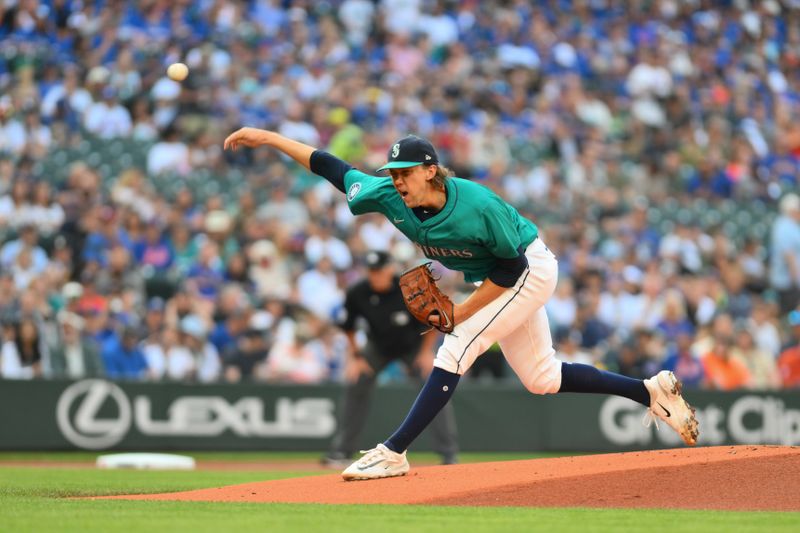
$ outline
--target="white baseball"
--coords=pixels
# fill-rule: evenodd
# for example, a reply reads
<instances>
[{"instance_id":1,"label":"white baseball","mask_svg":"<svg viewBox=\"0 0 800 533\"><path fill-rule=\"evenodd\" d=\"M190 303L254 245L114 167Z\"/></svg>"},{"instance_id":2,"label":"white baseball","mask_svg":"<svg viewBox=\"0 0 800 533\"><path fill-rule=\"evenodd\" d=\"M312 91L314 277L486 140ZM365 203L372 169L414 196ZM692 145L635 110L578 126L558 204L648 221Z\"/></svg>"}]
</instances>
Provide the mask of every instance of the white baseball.
<instances>
[{"instance_id":1,"label":"white baseball","mask_svg":"<svg viewBox=\"0 0 800 533\"><path fill-rule=\"evenodd\" d=\"M169 66L167 70L167 74L169 78L175 81L182 81L188 76L189 70L187 66L183 63L174 63Z\"/></svg>"}]
</instances>

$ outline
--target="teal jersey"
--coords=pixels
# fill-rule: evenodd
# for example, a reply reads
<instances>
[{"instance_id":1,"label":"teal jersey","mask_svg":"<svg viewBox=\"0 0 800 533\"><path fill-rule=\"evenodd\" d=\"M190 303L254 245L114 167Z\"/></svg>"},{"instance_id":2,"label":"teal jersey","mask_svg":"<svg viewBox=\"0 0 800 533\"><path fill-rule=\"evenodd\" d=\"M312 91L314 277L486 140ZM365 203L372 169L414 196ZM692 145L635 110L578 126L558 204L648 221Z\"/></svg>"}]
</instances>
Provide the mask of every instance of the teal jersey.
<instances>
[{"instance_id":1,"label":"teal jersey","mask_svg":"<svg viewBox=\"0 0 800 533\"><path fill-rule=\"evenodd\" d=\"M525 248L538 237L538 229L534 223L524 218L510 205L489 189L472 181L459 178L447 178L446 183L447 201L442 210L431 218L421 222L398 194L389 177L375 177L353 169L346 173L344 179L348 205L354 215L376 212L383 214L429 258L438 261L447 268L462 272L467 282L483 281L495 267L497 258L514 258L518 256L520 247Z\"/></svg>"}]
</instances>

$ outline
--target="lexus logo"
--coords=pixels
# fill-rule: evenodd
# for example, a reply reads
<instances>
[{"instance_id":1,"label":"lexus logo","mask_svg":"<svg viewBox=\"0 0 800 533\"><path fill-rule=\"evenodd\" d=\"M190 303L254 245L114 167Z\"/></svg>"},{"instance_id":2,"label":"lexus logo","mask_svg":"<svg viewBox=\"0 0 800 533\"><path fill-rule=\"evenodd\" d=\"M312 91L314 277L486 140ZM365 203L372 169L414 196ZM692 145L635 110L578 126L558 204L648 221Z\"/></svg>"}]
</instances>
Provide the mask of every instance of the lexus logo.
<instances>
[{"instance_id":1,"label":"lexus logo","mask_svg":"<svg viewBox=\"0 0 800 533\"><path fill-rule=\"evenodd\" d=\"M75 383L64 390L57 403L57 423L63 435L76 446L87 449L102 449L111 447L122 440L130 428L132 420L132 412L130 402L121 388L115 384L102 380L84 380ZM99 412L108 401L115 404L116 414L115 418L99 418Z\"/></svg>"},{"instance_id":2,"label":"lexus logo","mask_svg":"<svg viewBox=\"0 0 800 533\"><path fill-rule=\"evenodd\" d=\"M121 443L133 427L138 434L135 438L150 437L165 437L206 438L219 437L227 433L242 438L286 437L303 438L329 438L335 430L334 402L327 398L276 398L273 405L267 406L261 397L245 396L231 400L214 394L187 394L168 399L164 418L153 418L153 400L146 394L128 396L120 386L103 380L91 379L77 382L64 389L57 403L56 410L57 424L63 435L69 442L82 449L106 449ZM265 413L272 407L273 415Z\"/></svg>"}]
</instances>

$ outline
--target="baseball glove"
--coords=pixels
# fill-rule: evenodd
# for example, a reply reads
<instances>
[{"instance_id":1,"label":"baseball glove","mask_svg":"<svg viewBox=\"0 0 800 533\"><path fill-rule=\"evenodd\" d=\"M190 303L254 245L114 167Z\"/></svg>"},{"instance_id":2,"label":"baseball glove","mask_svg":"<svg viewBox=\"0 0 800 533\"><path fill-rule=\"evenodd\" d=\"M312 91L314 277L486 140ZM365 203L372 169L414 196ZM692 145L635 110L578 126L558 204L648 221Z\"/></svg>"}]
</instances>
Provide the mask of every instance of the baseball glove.
<instances>
[{"instance_id":1,"label":"baseball glove","mask_svg":"<svg viewBox=\"0 0 800 533\"><path fill-rule=\"evenodd\" d=\"M426 263L410 270L401 275L399 283L405 304L409 311L416 319L445 333L451 333L455 326L453 318L454 314L454 305L451 299L439 289L430 269L430 263ZM430 323L431 316L438 316L438 324Z\"/></svg>"}]
</instances>

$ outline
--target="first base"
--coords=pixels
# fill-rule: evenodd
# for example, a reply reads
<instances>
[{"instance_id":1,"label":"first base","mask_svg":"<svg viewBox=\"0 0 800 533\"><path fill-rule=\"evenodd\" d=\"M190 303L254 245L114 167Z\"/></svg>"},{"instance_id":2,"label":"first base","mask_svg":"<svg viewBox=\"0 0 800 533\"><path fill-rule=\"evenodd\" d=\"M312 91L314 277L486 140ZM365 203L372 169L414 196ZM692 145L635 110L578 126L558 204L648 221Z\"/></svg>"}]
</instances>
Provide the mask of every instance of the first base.
<instances>
[{"instance_id":1,"label":"first base","mask_svg":"<svg viewBox=\"0 0 800 533\"><path fill-rule=\"evenodd\" d=\"M172 454L150 453L120 453L99 456L96 461L96 467L106 469L142 469L165 470L193 470L196 466L194 458L188 456L184 456Z\"/></svg>"}]
</instances>

